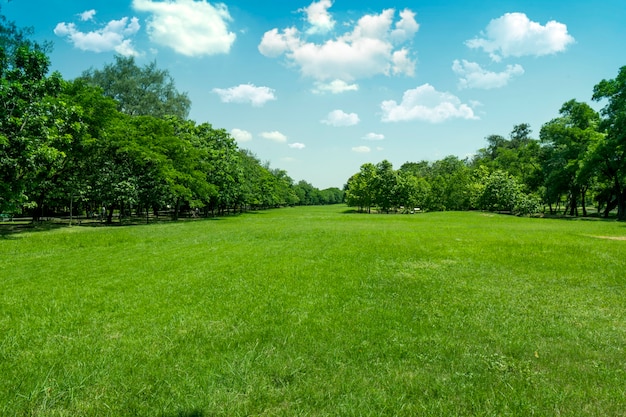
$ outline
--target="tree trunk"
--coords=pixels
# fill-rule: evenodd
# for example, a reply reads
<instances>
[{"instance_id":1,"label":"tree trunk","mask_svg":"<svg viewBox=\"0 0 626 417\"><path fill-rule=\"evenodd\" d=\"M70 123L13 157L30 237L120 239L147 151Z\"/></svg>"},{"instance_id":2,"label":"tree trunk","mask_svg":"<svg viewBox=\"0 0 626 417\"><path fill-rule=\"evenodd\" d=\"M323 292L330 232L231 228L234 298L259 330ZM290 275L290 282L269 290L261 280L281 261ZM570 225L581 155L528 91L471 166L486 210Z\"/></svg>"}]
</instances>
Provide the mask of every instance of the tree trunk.
<instances>
[{"instance_id":1,"label":"tree trunk","mask_svg":"<svg viewBox=\"0 0 626 417\"><path fill-rule=\"evenodd\" d=\"M173 220L177 221L179 218L180 200L180 198L177 198L174 207Z\"/></svg>"}]
</instances>

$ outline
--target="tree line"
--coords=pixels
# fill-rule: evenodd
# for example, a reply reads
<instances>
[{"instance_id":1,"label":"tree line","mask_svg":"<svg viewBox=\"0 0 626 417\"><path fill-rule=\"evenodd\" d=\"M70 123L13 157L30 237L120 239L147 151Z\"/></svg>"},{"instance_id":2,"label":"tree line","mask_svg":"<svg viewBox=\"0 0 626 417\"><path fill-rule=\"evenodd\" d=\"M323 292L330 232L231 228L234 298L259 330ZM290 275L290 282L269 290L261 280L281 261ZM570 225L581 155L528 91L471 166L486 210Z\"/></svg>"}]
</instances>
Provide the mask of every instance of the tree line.
<instances>
[{"instance_id":1,"label":"tree line","mask_svg":"<svg viewBox=\"0 0 626 417\"><path fill-rule=\"evenodd\" d=\"M433 162L406 162L397 170L386 160L377 164L367 163L362 165L359 171L349 178L345 187L345 198L349 205L368 212L373 208L383 212L413 210L418 207L422 210L467 210L474 209L511 212L517 214L532 214L544 210L554 213L559 212L574 216L588 216L587 209L591 203L606 217L615 210L619 220L626 220L626 65L619 70L616 79L603 80L593 87L592 100L606 103L599 113L587 103L571 100L561 106L558 117L541 126L538 138L532 138L530 126L524 123L514 126L508 138L496 134L486 137L487 146L478 150L473 157L462 159L452 156Z\"/></svg>"},{"instance_id":2,"label":"tree line","mask_svg":"<svg viewBox=\"0 0 626 417\"><path fill-rule=\"evenodd\" d=\"M284 170L274 169L247 150L239 148L233 138L223 129L217 129L207 123L198 124L187 118L191 102L185 93L178 92L168 72L157 68L155 62L140 68L132 58L119 57L102 69L88 69L75 80L64 80L58 72L49 73L51 45L31 41L32 29L21 29L0 14L0 213L32 216L34 220L55 213L70 211L90 215L97 213L111 222L115 214L151 215L167 209L175 219L184 211L204 215L296 204L335 204L343 201L343 190L336 188L320 190L305 181L295 182Z\"/></svg>"}]
</instances>

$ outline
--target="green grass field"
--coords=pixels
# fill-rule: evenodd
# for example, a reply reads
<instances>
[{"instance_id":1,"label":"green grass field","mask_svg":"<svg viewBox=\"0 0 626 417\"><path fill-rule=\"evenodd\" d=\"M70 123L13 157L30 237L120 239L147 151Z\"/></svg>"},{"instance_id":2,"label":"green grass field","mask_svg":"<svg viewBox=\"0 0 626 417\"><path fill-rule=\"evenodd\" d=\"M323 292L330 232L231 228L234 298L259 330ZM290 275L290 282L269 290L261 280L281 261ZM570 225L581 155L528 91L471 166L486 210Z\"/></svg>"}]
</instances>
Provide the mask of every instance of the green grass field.
<instances>
[{"instance_id":1,"label":"green grass field","mask_svg":"<svg viewBox=\"0 0 626 417\"><path fill-rule=\"evenodd\" d=\"M280 209L217 219L123 227L78 227L10 232L6 223L0 236L0 416L179 416L624 416L626 407L626 224L613 221L588 221L521 218L473 212L426 213L417 215L349 214L343 206Z\"/></svg>"}]
</instances>

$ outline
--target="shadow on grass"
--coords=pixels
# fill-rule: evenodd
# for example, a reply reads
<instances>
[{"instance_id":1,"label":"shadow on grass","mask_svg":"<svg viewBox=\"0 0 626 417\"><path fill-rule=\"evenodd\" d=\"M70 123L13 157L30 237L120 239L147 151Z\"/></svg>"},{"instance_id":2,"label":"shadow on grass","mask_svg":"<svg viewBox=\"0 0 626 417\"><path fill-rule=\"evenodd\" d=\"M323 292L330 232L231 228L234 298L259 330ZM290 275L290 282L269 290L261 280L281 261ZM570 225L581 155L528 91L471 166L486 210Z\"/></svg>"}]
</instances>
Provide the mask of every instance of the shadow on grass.
<instances>
[{"instance_id":1,"label":"shadow on grass","mask_svg":"<svg viewBox=\"0 0 626 417\"><path fill-rule=\"evenodd\" d=\"M183 410L176 412L172 414L166 414L161 417L205 417L206 415L202 410L196 409L192 409L194 410Z\"/></svg>"},{"instance_id":2,"label":"shadow on grass","mask_svg":"<svg viewBox=\"0 0 626 417\"><path fill-rule=\"evenodd\" d=\"M596 215L594 214L586 216L557 215L545 214L539 217L552 220L578 221L589 221L612 222L624 222L623 220L619 220L616 215L610 215L608 218L603 215Z\"/></svg>"},{"instance_id":3,"label":"shadow on grass","mask_svg":"<svg viewBox=\"0 0 626 417\"><path fill-rule=\"evenodd\" d=\"M151 219L148 224L144 219L138 218L124 219L120 221L116 220L110 223L102 222L98 220L81 220L83 221L73 220L71 227L68 219L63 219L55 218L51 220L35 222L29 221L7 222L0 223L0 239L8 239L12 236L27 232L44 232L52 230L79 227L132 227L149 226L159 224L179 223L209 221L217 221L226 219L230 216L220 217L179 218L177 221L170 218Z\"/></svg>"},{"instance_id":4,"label":"shadow on grass","mask_svg":"<svg viewBox=\"0 0 626 417\"><path fill-rule=\"evenodd\" d=\"M195 410L184 410L173 413L162 414L161 417L206 417L205 413L201 410L193 409Z\"/></svg>"}]
</instances>

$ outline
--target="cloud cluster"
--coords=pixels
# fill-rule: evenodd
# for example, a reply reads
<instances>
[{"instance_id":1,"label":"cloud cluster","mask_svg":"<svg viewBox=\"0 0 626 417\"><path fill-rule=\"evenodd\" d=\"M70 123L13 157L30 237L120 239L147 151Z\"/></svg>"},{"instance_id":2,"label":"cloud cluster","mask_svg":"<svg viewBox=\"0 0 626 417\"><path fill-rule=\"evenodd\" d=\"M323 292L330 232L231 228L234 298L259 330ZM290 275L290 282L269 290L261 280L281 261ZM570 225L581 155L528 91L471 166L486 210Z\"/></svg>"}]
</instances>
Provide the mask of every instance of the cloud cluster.
<instances>
[{"instance_id":1,"label":"cloud cluster","mask_svg":"<svg viewBox=\"0 0 626 417\"><path fill-rule=\"evenodd\" d=\"M336 127L341 127L354 126L360 122L359 116L355 113L347 113L341 110L333 110L328 114L326 118L321 120L321 123Z\"/></svg>"},{"instance_id":2,"label":"cloud cluster","mask_svg":"<svg viewBox=\"0 0 626 417\"><path fill-rule=\"evenodd\" d=\"M258 87L252 84L241 84L241 85L225 89L215 88L212 91L220 96L221 101L225 103L249 103L256 107L262 106L269 101L276 100L276 98L274 90L268 87Z\"/></svg>"},{"instance_id":3,"label":"cloud cluster","mask_svg":"<svg viewBox=\"0 0 626 417\"><path fill-rule=\"evenodd\" d=\"M492 62L499 63L504 58L513 57L534 56L538 57L564 51L568 45L574 42L574 38L568 33L566 24L554 21L550 21L545 25L532 21L523 13L506 13L501 17L491 20L484 31L477 37L464 42L470 49L480 49L489 54ZM524 69L520 64L508 65L501 71L497 72L485 70L479 63L463 60L454 60L452 68L459 78L459 89L468 88L489 89L505 87L512 78L524 74Z\"/></svg>"},{"instance_id":4,"label":"cloud cluster","mask_svg":"<svg viewBox=\"0 0 626 417\"><path fill-rule=\"evenodd\" d=\"M524 70L522 66L518 64L512 65L508 65L504 71L498 72L494 72L486 70L477 63L472 62L455 60L452 67L453 71L459 76L459 88L463 89L467 88L490 89L504 87L515 76L519 76L523 74Z\"/></svg>"},{"instance_id":5,"label":"cloud cluster","mask_svg":"<svg viewBox=\"0 0 626 417\"><path fill-rule=\"evenodd\" d=\"M415 19L415 13L407 9L401 11L397 20L395 9L387 9L378 14L366 14L358 20L351 31L319 43L311 41L294 26L281 30L275 28L265 33L258 47L259 51L265 56L275 58L284 55L289 63L299 68L302 75L314 79L317 83L317 92L327 89L337 93L343 90L340 86L354 88L354 81L380 74L389 75L405 74L411 76L415 71L415 61L411 59L409 50L401 45L413 38L420 26ZM335 25L328 11L332 2L324 0L312 3L306 10L307 18L317 34ZM324 87L324 84L332 84L336 87Z\"/></svg>"},{"instance_id":6,"label":"cloud cluster","mask_svg":"<svg viewBox=\"0 0 626 417\"><path fill-rule=\"evenodd\" d=\"M145 0L133 0L132 7L138 11L151 13L151 17L147 21L147 29L151 40L156 43L170 48L178 53L188 56L203 56L228 53L236 38L235 34L228 29L228 24L232 19L226 6L222 3L214 5L206 1L182 0L159 1Z\"/></svg>"},{"instance_id":7,"label":"cloud cluster","mask_svg":"<svg viewBox=\"0 0 626 417\"><path fill-rule=\"evenodd\" d=\"M131 18L125 17L118 20L113 20L107 23L103 28L88 32L81 32L74 23L70 23L62 22L57 24L54 30L55 35L61 37L65 37L77 48L86 51L101 52L114 51L119 54L125 56L134 56L141 55L136 51L130 38L138 32L141 27L137 18ZM95 10L90 10L79 14L81 21L93 20L94 15L96 14Z\"/></svg>"},{"instance_id":8,"label":"cloud cluster","mask_svg":"<svg viewBox=\"0 0 626 417\"><path fill-rule=\"evenodd\" d=\"M413 89L404 92L402 100L399 104L393 100L383 101L381 105L382 117L382 122L394 122L416 120L438 123L451 119L459 118L462 119L478 119L473 110L469 105L462 103L460 99L452 94L447 92L440 92L428 83Z\"/></svg>"},{"instance_id":9,"label":"cloud cluster","mask_svg":"<svg viewBox=\"0 0 626 417\"><path fill-rule=\"evenodd\" d=\"M574 42L574 38L569 33L565 24L551 20L544 26L537 22L532 21L523 13L507 13L502 16L491 21L481 36L467 41L466 45L473 49L481 49L489 54L493 61L500 62L502 58L511 57L534 56L542 56L564 51L568 45Z\"/></svg>"}]
</instances>

